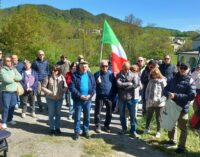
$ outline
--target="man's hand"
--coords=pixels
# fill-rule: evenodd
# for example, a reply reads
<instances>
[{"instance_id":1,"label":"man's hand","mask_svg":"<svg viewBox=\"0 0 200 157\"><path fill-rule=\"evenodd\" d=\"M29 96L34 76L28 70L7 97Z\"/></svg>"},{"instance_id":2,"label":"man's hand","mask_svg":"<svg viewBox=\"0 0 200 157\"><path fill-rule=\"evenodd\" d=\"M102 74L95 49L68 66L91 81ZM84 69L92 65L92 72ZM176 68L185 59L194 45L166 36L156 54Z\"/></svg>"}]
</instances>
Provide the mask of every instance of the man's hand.
<instances>
[{"instance_id":1,"label":"man's hand","mask_svg":"<svg viewBox=\"0 0 200 157\"><path fill-rule=\"evenodd\" d=\"M91 98L91 95L87 95L87 96L82 95L81 98L81 100L87 101L88 100Z\"/></svg>"},{"instance_id":2,"label":"man's hand","mask_svg":"<svg viewBox=\"0 0 200 157\"><path fill-rule=\"evenodd\" d=\"M170 99L174 99L175 97L175 93L173 93L169 92L168 97Z\"/></svg>"},{"instance_id":3,"label":"man's hand","mask_svg":"<svg viewBox=\"0 0 200 157\"><path fill-rule=\"evenodd\" d=\"M32 88L28 88L27 91L32 91Z\"/></svg>"},{"instance_id":4,"label":"man's hand","mask_svg":"<svg viewBox=\"0 0 200 157\"><path fill-rule=\"evenodd\" d=\"M86 101L87 100L87 96L82 95L80 98L82 98L80 99Z\"/></svg>"}]
</instances>

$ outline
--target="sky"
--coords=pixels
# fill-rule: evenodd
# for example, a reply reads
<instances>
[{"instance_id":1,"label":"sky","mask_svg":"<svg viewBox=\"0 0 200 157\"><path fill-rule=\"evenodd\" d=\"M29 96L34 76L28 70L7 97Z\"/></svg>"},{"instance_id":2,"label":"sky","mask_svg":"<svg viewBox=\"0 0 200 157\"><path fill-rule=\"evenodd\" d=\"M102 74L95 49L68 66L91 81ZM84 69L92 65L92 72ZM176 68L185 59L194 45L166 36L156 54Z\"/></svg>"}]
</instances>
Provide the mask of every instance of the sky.
<instances>
[{"instance_id":1,"label":"sky","mask_svg":"<svg viewBox=\"0 0 200 157\"><path fill-rule=\"evenodd\" d=\"M95 15L102 13L105 13L111 16L124 20L125 16L132 14L136 17L142 20L144 27L150 24L154 24L155 26L169 28L177 29L183 31L200 30L200 11L199 13L200 0L1 0L1 8L7 8L12 6L16 6L20 4L46 4L64 10L74 8L81 8L86 10L90 12Z\"/></svg>"}]
</instances>

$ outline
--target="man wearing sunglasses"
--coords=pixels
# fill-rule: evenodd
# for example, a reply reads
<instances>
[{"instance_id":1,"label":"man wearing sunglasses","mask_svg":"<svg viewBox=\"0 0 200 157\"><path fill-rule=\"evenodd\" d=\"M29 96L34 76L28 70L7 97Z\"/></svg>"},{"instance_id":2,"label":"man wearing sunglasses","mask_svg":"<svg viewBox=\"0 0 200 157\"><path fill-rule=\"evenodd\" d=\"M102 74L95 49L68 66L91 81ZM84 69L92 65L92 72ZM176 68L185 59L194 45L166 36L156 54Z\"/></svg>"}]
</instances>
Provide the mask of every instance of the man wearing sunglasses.
<instances>
[{"instance_id":1,"label":"man wearing sunglasses","mask_svg":"<svg viewBox=\"0 0 200 157\"><path fill-rule=\"evenodd\" d=\"M113 73L108 70L109 66L108 61L106 60L102 60L100 64L100 71L99 71L94 74L96 83L96 94L95 107L95 111L94 115L95 119L95 127L96 125L95 131L98 133L102 132L101 131L101 123L100 125L101 119L101 111L104 105L106 106L106 117L103 130L109 133L111 132L109 125L110 125L112 116L112 101L114 97L114 94L116 90L114 90L115 84L115 79Z\"/></svg>"},{"instance_id":2,"label":"man wearing sunglasses","mask_svg":"<svg viewBox=\"0 0 200 157\"><path fill-rule=\"evenodd\" d=\"M164 58L163 63L161 64L159 68L163 76L164 76L168 79L166 80L169 80L174 76L175 72L175 67L172 63L171 65L171 57L169 55L165 55Z\"/></svg>"},{"instance_id":3,"label":"man wearing sunglasses","mask_svg":"<svg viewBox=\"0 0 200 157\"><path fill-rule=\"evenodd\" d=\"M177 122L178 126L180 129L181 130L180 135L178 147L176 150L176 153L179 154L184 153L187 136L187 128L188 116L190 100L191 102L194 98L196 93L196 89L194 81L189 73L189 64L184 63L180 63L179 70L178 68L178 73L170 80L164 90L164 94L168 99L172 99L175 103L181 107L182 107L182 110ZM174 127L171 132L168 132L169 141L167 142L167 146L172 147L170 146L176 147L176 137L177 129L178 128Z\"/></svg>"}]
</instances>

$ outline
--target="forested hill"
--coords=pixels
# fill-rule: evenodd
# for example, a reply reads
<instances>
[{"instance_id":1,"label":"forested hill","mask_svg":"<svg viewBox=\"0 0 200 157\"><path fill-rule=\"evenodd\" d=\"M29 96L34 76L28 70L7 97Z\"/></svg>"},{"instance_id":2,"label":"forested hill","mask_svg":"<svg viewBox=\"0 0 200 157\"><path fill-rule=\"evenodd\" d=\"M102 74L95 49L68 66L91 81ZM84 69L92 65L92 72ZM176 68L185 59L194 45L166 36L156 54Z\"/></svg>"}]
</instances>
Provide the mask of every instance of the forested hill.
<instances>
[{"instance_id":1,"label":"forested hill","mask_svg":"<svg viewBox=\"0 0 200 157\"><path fill-rule=\"evenodd\" d=\"M169 37L174 36L187 37L189 41L198 34L195 32L181 32L177 30L153 27L147 27L143 28L140 24L134 23L137 18L136 18L126 22L110 16L104 13L98 15L94 15L89 12L79 8L67 10L62 10L46 5L33 5L28 4L0 10L0 49L3 49L7 53L14 53L27 58L33 59L38 49L44 49L51 62L55 62L55 58L57 58L61 52L66 54L70 60L74 60L79 53L85 55L87 60L93 64L96 64L99 59L100 55L101 36L104 20L106 19L113 29L123 46L130 60L134 60L138 55L142 55L146 57L154 56L158 58L164 53L173 53ZM107 45L104 46L104 53L103 57L107 58L110 52L110 47Z\"/></svg>"}]
</instances>

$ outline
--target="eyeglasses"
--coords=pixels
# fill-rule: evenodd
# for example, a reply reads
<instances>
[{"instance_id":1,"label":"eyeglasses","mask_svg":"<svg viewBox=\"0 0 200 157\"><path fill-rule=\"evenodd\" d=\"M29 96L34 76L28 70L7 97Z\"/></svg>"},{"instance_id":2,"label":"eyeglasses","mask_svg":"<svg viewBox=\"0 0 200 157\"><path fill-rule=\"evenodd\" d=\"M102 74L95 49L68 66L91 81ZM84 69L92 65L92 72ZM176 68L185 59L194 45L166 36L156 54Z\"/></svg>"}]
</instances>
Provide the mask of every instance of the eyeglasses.
<instances>
[{"instance_id":1,"label":"eyeglasses","mask_svg":"<svg viewBox=\"0 0 200 157\"><path fill-rule=\"evenodd\" d=\"M165 58L165 60L170 60L170 58Z\"/></svg>"},{"instance_id":2,"label":"eyeglasses","mask_svg":"<svg viewBox=\"0 0 200 157\"><path fill-rule=\"evenodd\" d=\"M109 66L107 65L103 65L100 67L106 68Z\"/></svg>"},{"instance_id":3,"label":"eyeglasses","mask_svg":"<svg viewBox=\"0 0 200 157\"><path fill-rule=\"evenodd\" d=\"M144 60L138 60L138 62L142 62Z\"/></svg>"},{"instance_id":4,"label":"eyeglasses","mask_svg":"<svg viewBox=\"0 0 200 157\"><path fill-rule=\"evenodd\" d=\"M6 60L6 62L11 62L11 60Z\"/></svg>"},{"instance_id":5,"label":"eyeglasses","mask_svg":"<svg viewBox=\"0 0 200 157\"><path fill-rule=\"evenodd\" d=\"M44 56L44 54L40 54L38 55Z\"/></svg>"},{"instance_id":6,"label":"eyeglasses","mask_svg":"<svg viewBox=\"0 0 200 157\"><path fill-rule=\"evenodd\" d=\"M187 70L189 68L185 67L180 67L180 70Z\"/></svg>"}]
</instances>

